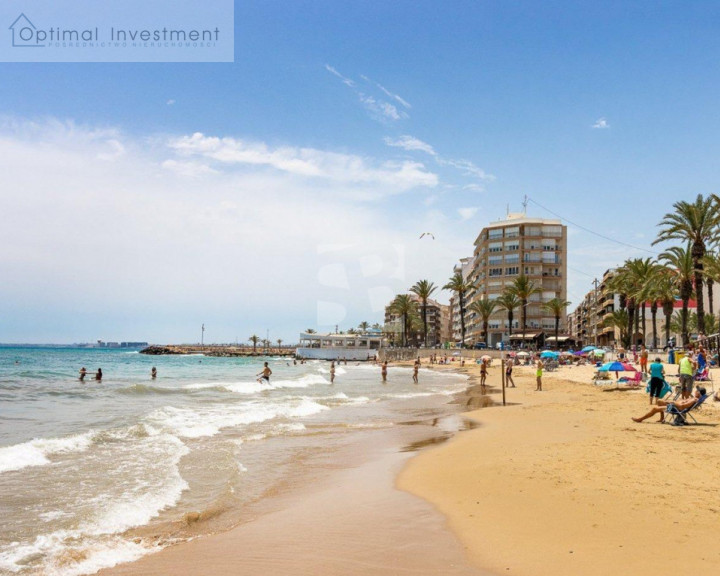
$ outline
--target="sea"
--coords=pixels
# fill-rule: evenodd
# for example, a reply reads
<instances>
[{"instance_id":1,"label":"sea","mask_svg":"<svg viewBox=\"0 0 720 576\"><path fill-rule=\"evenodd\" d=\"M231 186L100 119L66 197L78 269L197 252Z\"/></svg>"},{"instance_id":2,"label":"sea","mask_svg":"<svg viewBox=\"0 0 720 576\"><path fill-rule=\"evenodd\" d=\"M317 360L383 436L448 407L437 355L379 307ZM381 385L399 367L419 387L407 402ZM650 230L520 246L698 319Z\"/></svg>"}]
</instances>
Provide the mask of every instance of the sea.
<instances>
[{"instance_id":1,"label":"sea","mask_svg":"<svg viewBox=\"0 0 720 576\"><path fill-rule=\"evenodd\" d=\"M411 368L390 366L387 383L382 383L379 365L350 362L337 366L335 382L331 384L328 361L309 361L303 365L281 357L224 358L195 355L150 356L122 349L54 348L0 348L0 574L74 576L131 561L175 543L239 524L247 508L286 487L316 454L338 449L354 434L371 429L382 429L452 413L451 397L465 388L466 377L420 369L418 385L413 383ZM255 380L267 360L273 373L268 385ZM82 366L89 374L82 383L77 375ZM103 381L92 380L97 369L102 367ZM151 367L157 367L157 379L151 379Z\"/></svg>"}]
</instances>

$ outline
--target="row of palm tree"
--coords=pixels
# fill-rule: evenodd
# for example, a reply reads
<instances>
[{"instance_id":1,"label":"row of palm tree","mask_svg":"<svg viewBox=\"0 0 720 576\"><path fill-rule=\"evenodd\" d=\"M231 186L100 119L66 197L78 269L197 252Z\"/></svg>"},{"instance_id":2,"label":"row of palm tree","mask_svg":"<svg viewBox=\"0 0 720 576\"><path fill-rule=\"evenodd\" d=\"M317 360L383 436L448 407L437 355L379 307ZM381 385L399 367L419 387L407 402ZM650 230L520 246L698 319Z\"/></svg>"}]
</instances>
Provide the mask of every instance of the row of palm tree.
<instances>
[{"instance_id":1,"label":"row of palm tree","mask_svg":"<svg viewBox=\"0 0 720 576\"><path fill-rule=\"evenodd\" d=\"M642 318L643 333L646 325L646 309L649 302L653 336L652 348L657 348L657 312L661 307L665 318L665 341L669 341L671 329L680 333L683 345L689 344L689 332L712 333L716 325L712 300L714 283L720 280L720 261L715 251L720 241L720 198L715 195L704 197L700 193L693 202L680 201L673 204L674 211L665 215L659 225L660 230L652 245L673 241L683 242L680 246L670 246L655 259L647 258L634 258L626 260L608 283L608 288L619 295L620 309L604 319L604 325L618 327L621 333L621 341L627 346L635 342L640 333L640 322ZM672 315L676 298L682 302L682 309L674 321ZM710 307L707 316L704 307L704 285L708 288ZM689 315L689 302L693 297L697 301L697 306L695 315Z\"/></svg>"}]
</instances>

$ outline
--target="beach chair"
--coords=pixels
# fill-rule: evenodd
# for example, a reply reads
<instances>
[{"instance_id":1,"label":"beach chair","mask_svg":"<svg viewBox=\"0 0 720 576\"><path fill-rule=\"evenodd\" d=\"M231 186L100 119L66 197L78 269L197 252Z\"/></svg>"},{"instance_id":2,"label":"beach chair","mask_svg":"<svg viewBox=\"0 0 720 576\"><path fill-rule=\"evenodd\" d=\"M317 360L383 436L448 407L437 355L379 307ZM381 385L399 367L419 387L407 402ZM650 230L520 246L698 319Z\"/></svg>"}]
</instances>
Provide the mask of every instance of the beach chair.
<instances>
[{"instance_id":1,"label":"beach chair","mask_svg":"<svg viewBox=\"0 0 720 576\"><path fill-rule=\"evenodd\" d=\"M633 372L633 377L624 376L618 380L619 382L623 382L628 384L632 386L640 386L642 379L642 372Z\"/></svg>"},{"instance_id":2,"label":"beach chair","mask_svg":"<svg viewBox=\"0 0 720 576\"><path fill-rule=\"evenodd\" d=\"M688 425L687 417L689 416L696 425L698 423L692 412L698 409L709 396L707 393L696 400L694 404L684 410L680 410L673 404L669 404L666 409L666 413L672 417L671 425ZM667 422L668 418L664 421Z\"/></svg>"},{"instance_id":3,"label":"beach chair","mask_svg":"<svg viewBox=\"0 0 720 576\"><path fill-rule=\"evenodd\" d=\"M706 365L704 369L702 371L698 371L698 372L695 376L695 380L698 381L707 381L711 380L709 369L710 368Z\"/></svg>"}]
</instances>

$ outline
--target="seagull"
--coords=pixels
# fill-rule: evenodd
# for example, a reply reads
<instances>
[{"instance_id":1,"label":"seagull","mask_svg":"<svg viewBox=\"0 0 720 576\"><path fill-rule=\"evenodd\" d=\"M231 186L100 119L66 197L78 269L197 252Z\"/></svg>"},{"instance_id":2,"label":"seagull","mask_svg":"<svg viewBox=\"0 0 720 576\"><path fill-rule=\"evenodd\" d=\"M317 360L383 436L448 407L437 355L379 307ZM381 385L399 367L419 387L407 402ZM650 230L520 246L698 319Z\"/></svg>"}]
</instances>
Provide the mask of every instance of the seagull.
<instances>
[{"instance_id":1,"label":"seagull","mask_svg":"<svg viewBox=\"0 0 720 576\"><path fill-rule=\"evenodd\" d=\"M422 239L425 235L429 236L434 240L435 238L433 234L429 232L426 232L421 234L420 239Z\"/></svg>"}]
</instances>

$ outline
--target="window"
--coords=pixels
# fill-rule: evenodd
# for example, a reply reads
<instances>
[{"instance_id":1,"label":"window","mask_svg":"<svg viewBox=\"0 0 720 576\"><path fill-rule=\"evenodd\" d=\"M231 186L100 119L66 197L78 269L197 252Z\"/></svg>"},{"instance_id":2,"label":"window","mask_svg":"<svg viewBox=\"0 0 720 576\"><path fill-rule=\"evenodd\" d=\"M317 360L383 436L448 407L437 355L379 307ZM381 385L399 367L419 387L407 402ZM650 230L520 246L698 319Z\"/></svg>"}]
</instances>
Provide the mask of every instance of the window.
<instances>
[{"instance_id":1,"label":"window","mask_svg":"<svg viewBox=\"0 0 720 576\"><path fill-rule=\"evenodd\" d=\"M502 268L490 268L489 271L488 276L492 277L493 276L501 276L502 274Z\"/></svg>"},{"instance_id":2,"label":"window","mask_svg":"<svg viewBox=\"0 0 720 576\"><path fill-rule=\"evenodd\" d=\"M506 242L503 248L507 251L518 251L519 249L519 243L516 241L512 242Z\"/></svg>"},{"instance_id":3,"label":"window","mask_svg":"<svg viewBox=\"0 0 720 576\"><path fill-rule=\"evenodd\" d=\"M510 267L505 269L505 275L518 275L519 273L519 267L515 266L514 267Z\"/></svg>"},{"instance_id":4,"label":"window","mask_svg":"<svg viewBox=\"0 0 720 576\"><path fill-rule=\"evenodd\" d=\"M514 238L519 236L519 227L507 227L509 228L505 228L505 237L508 238Z\"/></svg>"},{"instance_id":5,"label":"window","mask_svg":"<svg viewBox=\"0 0 720 576\"><path fill-rule=\"evenodd\" d=\"M502 263L503 258L501 257L503 256L490 256L488 259L488 265L491 266L496 265Z\"/></svg>"},{"instance_id":6,"label":"window","mask_svg":"<svg viewBox=\"0 0 720 576\"><path fill-rule=\"evenodd\" d=\"M497 229L493 229L489 230L488 234L488 238L491 239L495 239L502 238L503 236L503 230L504 229L501 228Z\"/></svg>"},{"instance_id":7,"label":"window","mask_svg":"<svg viewBox=\"0 0 720 576\"><path fill-rule=\"evenodd\" d=\"M489 244L488 248L489 252L501 252L503 246L501 242L494 242Z\"/></svg>"},{"instance_id":8,"label":"window","mask_svg":"<svg viewBox=\"0 0 720 576\"><path fill-rule=\"evenodd\" d=\"M542 231L542 236L553 237L562 237L562 226L543 226Z\"/></svg>"},{"instance_id":9,"label":"window","mask_svg":"<svg viewBox=\"0 0 720 576\"><path fill-rule=\"evenodd\" d=\"M505 262L508 263L518 263L519 261L519 254L513 254L509 255L505 255Z\"/></svg>"},{"instance_id":10,"label":"window","mask_svg":"<svg viewBox=\"0 0 720 576\"><path fill-rule=\"evenodd\" d=\"M526 226L525 229L525 235L528 236L540 236L541 234L541 228L536 226Z\"/></svg>"}]
</instances>

